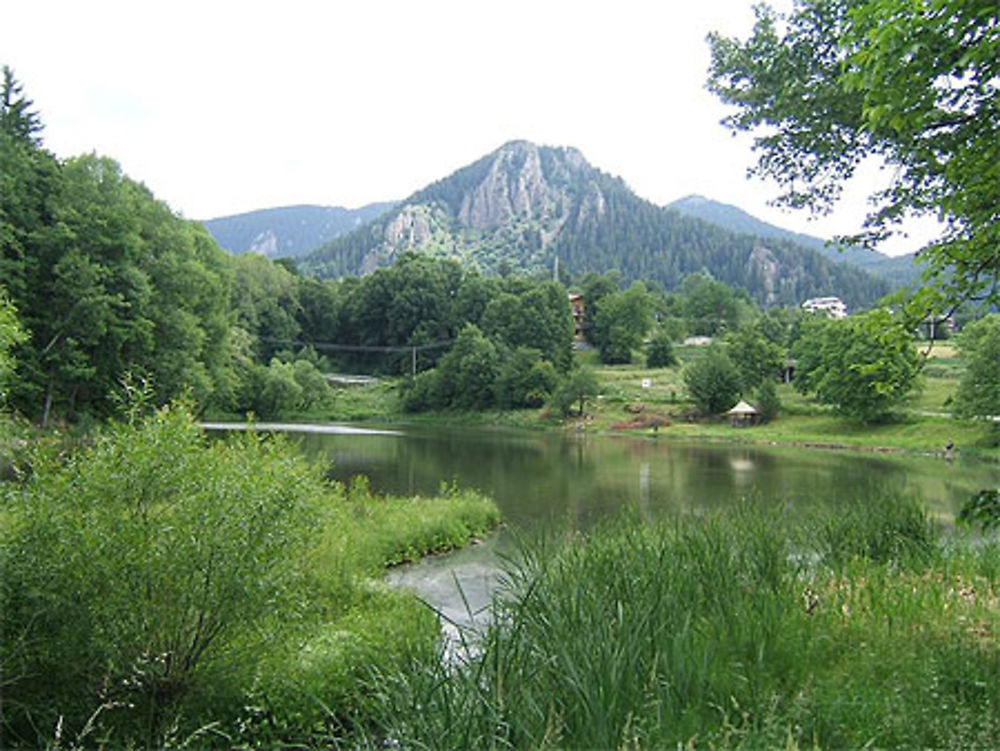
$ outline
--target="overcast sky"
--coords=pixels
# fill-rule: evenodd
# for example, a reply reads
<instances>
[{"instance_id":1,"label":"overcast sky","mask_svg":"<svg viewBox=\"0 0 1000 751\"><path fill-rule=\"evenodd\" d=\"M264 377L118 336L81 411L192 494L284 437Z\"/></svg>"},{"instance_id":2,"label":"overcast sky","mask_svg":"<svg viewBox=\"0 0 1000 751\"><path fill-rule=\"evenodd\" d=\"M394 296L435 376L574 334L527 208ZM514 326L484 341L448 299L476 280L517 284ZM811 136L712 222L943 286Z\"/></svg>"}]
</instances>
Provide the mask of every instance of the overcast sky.
<instances>
[{"instance_id":1,"label":"overcast sky","mask_svg":"<svg viewBox=\"0 0 1000 751\"><path fill-rule=\"evenodd\" d=\"M44 119L44 144L62 158L92 150L119 160L126 172L187 218L203 219L261 208L301 203L355 207L371 202L400 199L514 139L579 148L594 166L623 178L637 194L660 205L694 193L738 206L780 226L824 237L857 230L864 212L864 195L880 176L876 169L834 216L818 221L767 206L777 188L744 176L752 158L749 139L731 136L718 122L727 112L704 87L709 58L705 35L712 30L745 37L752 25L751 0L621 0L600 2L443 0L282 2L15 0L4 7L0 62L10 65ZM914 227L912 237L884 249L891 253L914 250L929 237L929 227Z\"/></svg>"}]
</instances>

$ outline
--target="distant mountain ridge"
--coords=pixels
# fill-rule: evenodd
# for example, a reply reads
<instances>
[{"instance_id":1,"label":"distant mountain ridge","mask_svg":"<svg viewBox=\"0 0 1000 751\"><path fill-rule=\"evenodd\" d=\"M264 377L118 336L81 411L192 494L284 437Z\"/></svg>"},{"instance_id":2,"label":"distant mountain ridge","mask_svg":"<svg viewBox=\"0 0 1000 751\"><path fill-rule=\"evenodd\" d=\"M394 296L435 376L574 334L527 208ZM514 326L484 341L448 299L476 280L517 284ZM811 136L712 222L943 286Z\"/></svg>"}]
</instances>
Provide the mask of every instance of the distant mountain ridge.
<instances>
[{"instance_id":1,"label":"distant mountain ridge","mask_svg":"<svg viewBox=\"0 0 1000 751\"><path fill-rule=\"evenodd\" d=\"M849 246L842 249L828 244L820 238L802 233L793 232L765 222L734 206L696 195L690 195L668 204L668 207L712 223L734 232L750 234L766 238L778 238L788 240L819 252L834 262L842 261L866 270L896 285L906 285L916 282L920 275L920 268L916 262L916 253L893 257L863 247Z\"/></svg>"},{"instance_id":2,"label":"distant mountain ridge","mask_svg":"<svg viewBox=\"0 0 1000 751\"><path fill-rule=\"evenodd\" d=\"M356 209L311 205L299 205L264 209L206 220L202 222L221 247L235 254L254 252L273 258L282 257L299 257L375 218L396 205L391 202L369 204Z\"/></svg>"},{"instance_id":3,"label":"distant mountain ridge","mask_svg":"<svg viewBox=\"0 0 1000 751\"><path fill-rule=\"evenodd\" d=\"M729 230L674 208L661 208L635 195L622 180L592 167L574 148L540 146L524 141L514 141L419 191L380 216L327 243L300 260L302 271L328 277L367 273L380 266L391 264L397 255L410 250L452 258L488 273L552 273L557 263L561 272L574 274L620 270L626 282L637 279L658 281L671 290L688 274L705 270L724 282L744 288L764 304L797 304L811 296L838 294L853 308L870 304L889 291L889 284L862 270L826 258L821 252L780 236L762 237Z\"/></svg>"}]
</instances>

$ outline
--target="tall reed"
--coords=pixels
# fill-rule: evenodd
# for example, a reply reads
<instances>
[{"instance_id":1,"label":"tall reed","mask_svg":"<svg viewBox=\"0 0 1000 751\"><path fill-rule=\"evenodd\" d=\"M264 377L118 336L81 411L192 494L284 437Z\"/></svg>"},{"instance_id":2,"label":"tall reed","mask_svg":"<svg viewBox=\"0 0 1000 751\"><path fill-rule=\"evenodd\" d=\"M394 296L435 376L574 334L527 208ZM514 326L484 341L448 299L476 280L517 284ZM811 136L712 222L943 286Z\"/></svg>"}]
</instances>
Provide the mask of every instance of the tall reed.
<instances>
[{"instance_id":1,"label":"tall reed","mask_svg":"<svg viewBox=\"0 0 1000 751\"><path fill-rule=\"evenodd\" d=\"M971 746L987 744L1000 725L1000 665L995 640L1000 618L995 580L982 575L998 563L996 546L942 548L937 534L917 507L903 499L885 498L881 510L845 509L838 522L826 512L792 522L781 511L752 503L706 518L682 518L647 527L636 519L621 519L586 538L572 537L557 549L527 546L517 563L510 566L492 625L459 666L427 660L404 673L376 676L381 712L371 742L391 740L412 748L578 748L664 747L685 744L716 746Z\"/></svg>"}]
</instances>

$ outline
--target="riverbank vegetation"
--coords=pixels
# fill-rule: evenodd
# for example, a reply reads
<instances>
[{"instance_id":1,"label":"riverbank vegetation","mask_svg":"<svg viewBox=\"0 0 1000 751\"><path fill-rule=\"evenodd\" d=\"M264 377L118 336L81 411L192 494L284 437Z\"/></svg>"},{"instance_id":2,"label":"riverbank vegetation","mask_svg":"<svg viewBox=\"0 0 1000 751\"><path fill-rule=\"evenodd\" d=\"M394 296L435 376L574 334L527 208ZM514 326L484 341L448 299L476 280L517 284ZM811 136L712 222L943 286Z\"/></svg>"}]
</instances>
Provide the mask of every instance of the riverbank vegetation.
<instances>
[{"instance_id":1,"label":"riverbank vegetation","mask_svg":"<svg viewBox=\"0 0 1000 751\"><path fill-rule=\"evenodd\" d=\"M583 538L527 545L519 563L510 567L491 625L482 639L473 639L461 665L433 660L401 673L378 673L378 730L367 740L409 747L457 748L862 747L990 747L1000 729L1000 658L998 654L1000 549L994 541L972 545L931 525L920 508L903 498L885 497L875 504L845 500L836 508L798 510L793 520L784 508L759 499L714 515L677 518L655 524L625 518Z\"/></svg>"},{"instance_id":2,"label":"riverbank vegetation","mask_svg":"<svg viewBox=\"0 0 1000 751\"><path fill-rule=\"evenodd\" d=\"M872 424L843 417L790 384L770 379L748 391L748 400L763 411L767 404L761 397L773 385L772 415L765 421L750 427L733 427L726 418L700 415L684 377L691 366L710 352L706 347L676 345L670 350L675 363L667 367L649 367L638 362L627 365L602 365L595 350L575 352L576 367L570 372L581 387L575 391L562 389L544 406L526 409L440 410L421 413L403 412L399 397L401 382L386 378L375 383L335 388L335 399L322 411L298 414L299 419L310 421L362 419L378 423L421 422L543 430L582 429L592 433L626 433L664 440L706 440L832 448L941 454L950 441L958 452L996 458L1000 456L997 429L989 420L955 416L958 389L966 379L967 353L954 342L924 343L916 350L923 361L918 387L900 401L891 417ZM730 399L741 393L734 381ZM579 396L584 396L584 406L581 414Z\"/></svg>"},{"instance_id":3,"label":"riverbank vegetation","mask_svg":"<svg viewBox=\"0 0 1000 751\"><path fill-rule=\"evenodd\" d=\"M0 655L3 701L0 705L0 744L4 747L268 745L340 733L373 699L356 680L362 672L433 653L437 635L437 619L409 595L387 589L381 578L386 566L463 545L498 524L496 505L474 493L446 488L435 498L384 498L372 494L362 479L345 488L328 482L283 441L248 432L225 440L206 440L188 409L175 406L106 427L72 450L38 441L19 454L13 479L0 485Z\"/></svg>"}]
</instances>

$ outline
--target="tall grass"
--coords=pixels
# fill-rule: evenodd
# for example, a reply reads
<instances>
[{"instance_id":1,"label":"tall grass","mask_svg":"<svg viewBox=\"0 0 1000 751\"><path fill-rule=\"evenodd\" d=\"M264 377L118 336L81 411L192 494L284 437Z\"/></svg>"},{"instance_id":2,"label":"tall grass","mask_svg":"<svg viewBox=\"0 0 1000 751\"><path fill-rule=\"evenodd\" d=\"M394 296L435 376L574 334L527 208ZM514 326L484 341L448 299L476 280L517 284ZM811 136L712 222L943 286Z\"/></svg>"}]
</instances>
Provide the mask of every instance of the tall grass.
<instances>
[{"instance_id":1,"label":"tall grass","mask_svg":"<svg viewBox=\"0 0 1000 751\"><path fill-rule=\"evenodd\" d=\"M994 573L1000 560L996 546L943 546L914 504L887 497L878 511L847 507L837 521L824 513L793 523L777 511L748 504L710 518L683 518L649 528L632 519L620 520L585 539L572 538L556 551L528 546L517 564L510 567L493 624L460 666L428 660L409 670L375 678L382 711L372 743L390 740L411 748L606 748L699 745L730 747L994 746L1000 725L1000 660L995 643L1000 617Z\"/></svg>"}]
</instances>

